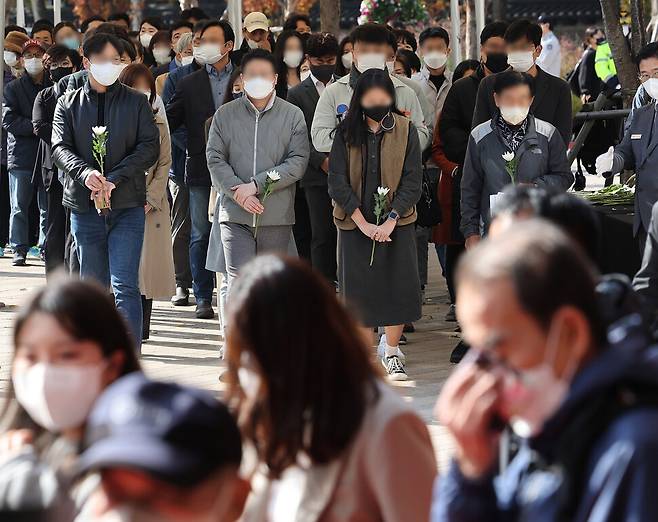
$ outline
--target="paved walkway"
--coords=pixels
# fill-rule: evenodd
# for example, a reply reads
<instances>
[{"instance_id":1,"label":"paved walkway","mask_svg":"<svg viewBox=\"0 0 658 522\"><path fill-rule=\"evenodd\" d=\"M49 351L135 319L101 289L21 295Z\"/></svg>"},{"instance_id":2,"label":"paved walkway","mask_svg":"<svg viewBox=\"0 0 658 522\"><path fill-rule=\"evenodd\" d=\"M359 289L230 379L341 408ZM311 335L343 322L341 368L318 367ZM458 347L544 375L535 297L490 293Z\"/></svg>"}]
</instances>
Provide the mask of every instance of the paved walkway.
<instances>
[{"instance_id":1,"label":"paved walkway","mask_svg":"<svg viewBox=\"0 0 658 522\"><path fill-rule=\"evenodd\" d=\"M221 393L225 387L218 378L224 366L218 355L221 342L219 337L217 320L199 320L194 317L194 307L174 307L167 301L154 302L150 340L142 347L142 362L148 375L159 379L172 380ZM407 370L410 380L395 386L403 397L412 403L429 428L441 467L445 466L451 447L449 438L433 418L432 411L438 391L453 367L448 361L449 355L457 340L454 323L445 323L443 319L448 308L445 287L436 256L431 250L430 283L427 293L428 302L423 309L423 319L416 324L417 332L408 336L409 344L403 348L407 356ZM44 267L41 261L28 260L29 267L12 267L10 257L0 258L0 301L7 305L0 310L0 397L6 398L12 349L12 323L18 307L28 299L31 292L45 284Z\"/></svg>"}]
</instances>

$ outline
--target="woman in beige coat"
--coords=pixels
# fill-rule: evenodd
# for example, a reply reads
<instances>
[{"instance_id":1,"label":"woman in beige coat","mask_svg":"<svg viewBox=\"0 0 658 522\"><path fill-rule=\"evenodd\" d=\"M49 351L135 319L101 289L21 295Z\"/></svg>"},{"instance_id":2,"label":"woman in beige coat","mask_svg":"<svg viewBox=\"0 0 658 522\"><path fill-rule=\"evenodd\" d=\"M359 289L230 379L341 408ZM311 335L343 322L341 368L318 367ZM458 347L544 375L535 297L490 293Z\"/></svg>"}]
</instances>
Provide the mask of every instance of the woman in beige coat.
<instances>
[{"instance_id":1,"label":"woman in beige coat","mask_svg":"<svg viewBox=\"0 0 658 522\"><path fill-rule=\"evenodd\" d=\"M336 298L335 291L304 262L270 255L258 258L244 267L232 290L228 305L226 354L229 362L229 400L236 409L246 446L244 476L251 480L251 489L242 517L242 522L416 522L429 520L433 483L438 469L426 425L403 399L384 382L375 369L356 324Z\"/></svg>"},{"instance_id":2,"label":"woman in beige coat","mask_svg":"<svg viewBox=\"0 0 658 522\"><path fill-rule=\"evenodd\" d=\"M143 329L142 340L146 340L149 336L152 299L168 299L175 290L175 281L171 240L170 207L167 196L168 175L171 162L171 145L166 116L161 109L154 109L154 117L160 133L160 152L158 160L146 173L146 204L144 208L146 214L144 238L139 273L140 286L143 308ZM124 69L120 77L121 82L142 92L148 96L152 106L156 101L156 93L154 80L148 68L141 64L132 64Z\"/></svg>"}]
</instances>

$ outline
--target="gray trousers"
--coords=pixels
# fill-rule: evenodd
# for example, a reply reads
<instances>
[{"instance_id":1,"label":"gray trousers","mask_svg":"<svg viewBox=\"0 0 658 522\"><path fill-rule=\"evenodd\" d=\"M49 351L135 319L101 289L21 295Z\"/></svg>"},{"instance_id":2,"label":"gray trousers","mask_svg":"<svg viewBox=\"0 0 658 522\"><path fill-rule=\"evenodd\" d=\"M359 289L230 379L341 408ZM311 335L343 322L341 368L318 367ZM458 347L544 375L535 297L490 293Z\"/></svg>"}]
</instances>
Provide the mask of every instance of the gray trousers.
<instances>
[{"instance_id":1,"label":"gray trousers","mask_svg":"<svg viewBox=\"0 0 658 522\"><path fill-rule=\"evenodd\" d=\"M222 240L228 277L228 293L230 294L232 284L242 268L246 264L258 255L273 252L285 254L289 252L289 248L292 235L292 225L274 226L259 226L257 238L254 238L254 229L250 226L234 223L226 222L220 224Z\"/></svg>"},{"instance_id":2,"label":"gray trousers","mask_svg":"<svg viewBox=\"0 0 658 522\"><path fill-rule=\"evenodd\" d=\"M172 241L173 255L176 284L177 287L188 289L192 287L192 276L190 266L190 247L191 221L189 211L189 195L188 188L183 184L179 184L170 178L169 183L169 189L172 196L171 219Z\"/></svg>"}]
</instances>

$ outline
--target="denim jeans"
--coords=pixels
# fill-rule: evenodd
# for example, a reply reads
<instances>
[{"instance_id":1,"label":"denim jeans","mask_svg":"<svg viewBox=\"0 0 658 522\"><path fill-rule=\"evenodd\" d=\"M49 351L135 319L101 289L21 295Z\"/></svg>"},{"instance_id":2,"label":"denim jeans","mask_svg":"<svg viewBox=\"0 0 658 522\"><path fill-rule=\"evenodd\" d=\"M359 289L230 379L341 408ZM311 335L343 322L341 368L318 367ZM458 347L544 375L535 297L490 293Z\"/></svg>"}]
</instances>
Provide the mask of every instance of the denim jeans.
<instances>
[{"instance_id":1,"label":"denim jeans","mask_svg":"<svg viewBox=\"0 0 658 522\"><path fill-rule=\"evenodd\" d=\"M194 186L188 186L189 194L189 210L191 222L190 249L189 247L190 262L193 284L193 291L197 302L204 301L211 302L214 283L214 273L205 268L211 228L208 213L210 194L210 187Z\"/></svg>"},{"instance_id":2,"label":"denim jeans","mask_svg":"<svg viewBox=\"0 0 658 522\"><path fill-rule=\"evenodd\" d=\"M10 243L15 250L26 252L30 249L29 232L29 210L33 197L35 186L32 181L32 171L22 170L9 170L9 184L11 209L10 216ZM39 230L39 246L43 247L45 240L47 209L47 197L45 189L39 182L37 197L40 217Z\"/></svg>"},{"instance_id":3,"label":"denim jeans","mask_svg":"<svg viewBox=\"0 0 658 522\"><path fill-rule=\"evenodd\" d=\"M139 267L144 234L145 216L143 206L127 209L113 210L106 216L100 216L93 207L86 213L71 212L71 229L76 243L80 266L80 274L82 278L96 279L103 287L111 286L117 308L125 317L137 348L141 347L142 327L142 308L139 284Z\"/></svg>"}]
</instances>

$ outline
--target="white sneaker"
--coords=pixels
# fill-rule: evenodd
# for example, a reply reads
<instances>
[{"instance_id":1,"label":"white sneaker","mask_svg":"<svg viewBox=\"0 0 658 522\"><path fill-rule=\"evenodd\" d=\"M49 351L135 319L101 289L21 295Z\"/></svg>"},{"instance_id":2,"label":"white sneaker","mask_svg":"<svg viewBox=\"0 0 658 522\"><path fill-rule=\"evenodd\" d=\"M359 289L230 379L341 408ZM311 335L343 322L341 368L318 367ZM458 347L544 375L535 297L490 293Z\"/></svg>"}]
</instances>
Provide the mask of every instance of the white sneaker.
<instances>
[{"instance_id":1,"label":"white sneaker","mask_svg":"<svg viewBox=\"0 0 658 522\"><path fill-rule=\"evenodd\" d=\"M380 337L380 341L377 350L377 354L380 359L384 359L386 354L385 349L387 342L386 335L384 334ZM398 345L397 354L398 358L399 357L402 364L406 364L406 355L402 351Z\"/></svg>"},{"instance_id":2,"label":"white sneaker","mask_svg":"<svg viewBox=\"0 0 658 522\"><path fill-rule=\"evenodd\" d=\"M407 380L408 377L405 371L402 363L397 355L393 355L382 359L382 364L386 370L389 379L395 381L400 381Z\"/></svg>"}]
</instances>

